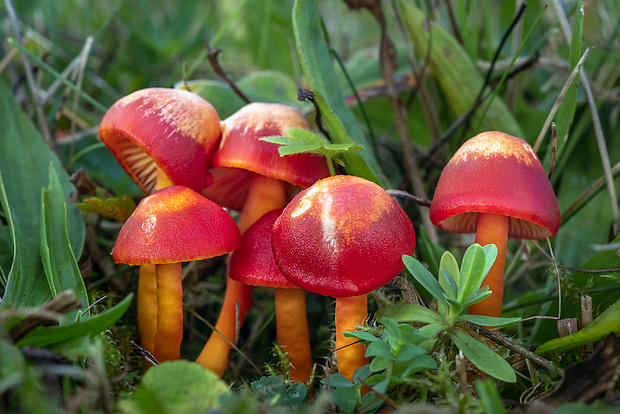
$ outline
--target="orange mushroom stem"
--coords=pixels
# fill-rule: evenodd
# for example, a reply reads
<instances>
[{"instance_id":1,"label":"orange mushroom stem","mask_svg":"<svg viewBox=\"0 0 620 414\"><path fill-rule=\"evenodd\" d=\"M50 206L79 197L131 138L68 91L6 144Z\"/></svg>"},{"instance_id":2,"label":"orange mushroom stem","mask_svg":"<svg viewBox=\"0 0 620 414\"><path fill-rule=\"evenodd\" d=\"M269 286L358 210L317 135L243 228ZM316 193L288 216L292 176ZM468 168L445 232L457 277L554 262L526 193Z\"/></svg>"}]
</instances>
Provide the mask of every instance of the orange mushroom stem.
<instances>
[{"instance_id":1,"label":"orange mushroom stem","mask_svg":"<svg viewBox=\"0 0 620 414\"><path fill-rule=\"evenodd\" d=\"M483 246L490 244L495 244L498 250L497 257L494 263L483 281L482 286L488 286L489 290L493 292L489 297L473 305L468 308L468 313L473 314L497 317L501 317L502 304L504 285L504 275L506 252L510 218L506 216L487 213L479 213L478 217L475 242Z\"/></svg>"}]
</instances>

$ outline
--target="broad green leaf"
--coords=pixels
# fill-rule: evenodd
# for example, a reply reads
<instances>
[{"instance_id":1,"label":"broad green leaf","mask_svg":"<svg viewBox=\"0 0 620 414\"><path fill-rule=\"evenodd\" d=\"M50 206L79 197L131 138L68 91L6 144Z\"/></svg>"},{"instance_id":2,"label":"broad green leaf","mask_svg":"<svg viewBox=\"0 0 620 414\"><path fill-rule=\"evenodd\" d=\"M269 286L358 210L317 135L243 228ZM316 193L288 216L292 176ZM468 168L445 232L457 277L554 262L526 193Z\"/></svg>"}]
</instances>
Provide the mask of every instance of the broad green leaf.
<instances>
[{"instance_id":1,"label":"broad green leaf","mask_svg":"<svg viewBox=\"0 0 620 414\"><path fill-rule=\"evenodd\" d=\"M465 252L462 262L457 300L462 303L471 295L479 289L487 269L485 250L478 244L472 244Z\"/></svg>"},{"instance_id":2,"label":"broad green leaf","mask_svg":"<svg viewBox=\"0 0 620 414\"><path fill-rule=\"evenodd\" d=\"M602 313L591 323L581 330L573 334L560 338L553 339L543 344L536 349L536 353L541 354L552 351L560 353L566 352L575 348L597 341L613 332L620 333L620 300L617 300L613 305L609 307Z\"/></svg>"},{"instance_id":3,"label":"broad green leaf","mask_svg":"<svg viewBox=\"0 0 620 414\"><path fill-rule=\"evenodd\" d=\"M386 358L374 358L369 365L369 369L373 372L380 372L388 368L390 364L390 360Z\"/></svg>"},{"instance_id":4,"label":"broad green leaf","mask_svg":"<svg viewBox=\"0 0 620 414\"><path fill-rule=\"evenodd\" d=\"M448 304L444 295L444 291L442 287L432 274L417 260L411 256L403 254L402 259L407 269L418 282L434 297L444 305Z\"/></svg>"},{"instance_id":5,"label":"broad green leaf","mask_svg":"<svg viewBox=\"0 0 620 414\"><path fill-rule=\"evenodd\" d=\"M332 390L332 394L335 404L345 413L352 413L357 405L357 391L352 388L338 387Z\"/></svg>"},{"instance_id":6,"label":"broad green leaf","mask_svg":"<svg viewBox=\"0 0 620 414\"><path fill-rule=\"evenodd\" d=\"M253 71L238 81L237 86L254 102L285 103L299 108L303 105L297 99L298 83L288 75L284 73L276 71Z\"/></svg>"},{"instance_id":7,"label":"broad green leaf","mask_svg":"<svg viewBox=\"0 0 620 414\"><path fill-rule=\"evenodd\" d=\"M467 314L465 315L461 315L460 319L484 326L505 326L518 322L523 318L515 317L510 318L506 317L494 317L479 315L473 315Z\"/></svg>"},{"instance_id":8,"label":"broad green leaf","mask_svg":"<svg viewBox=\"0 0 620 414\"><path fill-rule=\"evenodd\" d=\"M41 208L41 189L48 186L50 162L58 175L66 200L69 194L74 188L56 155L50 149L29 119L22 113L9 88L0 81L0 151L0 171L6 197L1 209L6 213L10 211L10 225L0 225L0 239L13 241L9 253L5 241L0 249L2 272L8 279L1 307L5 308L10 306L25 307L37 307L52 297L44 272L39 252ZM79 211L70 202L67 206L67 229L72 250L77 258L81 255L85 235L84 221Z\"/></svg>"},{"instance_id":9,"label":"broad green leaf","mask_svg":"<svg viewBox=\"0 0 620 414\"><path fill-rule=\"evenodd\" d=\"M419 344L428 339L419 333L419 330L408 324L404 323L400 323L398 327L399 329L399 336L398 340L405 343Z\"/></svg>"},{"instance_id":10,"label":"broad green leaf","mask_svg":"<svg viewBox=\"0 0 620 414\"><path fill-rule=\"evenodd\" d=\"M251 387L253 391L257 393L260 399L264 401L269 401L274 397L280 395L284 393L286 389L286 385L283 379L276 376L269 376L267 377L263 376L258 380L251 382Z\"/></svg>"},{"instance_id":11,"label":"broad green leaf","mask_svg":"<svg viewBox=\"0 0 620 414\"><path fill-rule=\"evenodd\" d=\"M411 322L434 323L439 323L443 322L439 315L435 312L423 306L415 304L401 304L382 308L375 314L376 318L380 320L385 317L394 319L398 322Z\"/></svg>"},{"instance_id":12,"label":"broad green leaf","mask_svg":"<svg viewBox=\"0 0 620 414\"><path fill-rule=\"evenodd\" d=\"M344 144L357 143L350 137L355 137L367 148L358 152L350 152L343 154L342 159L348 172L353 175L360 176L383 186L382 180L377 176L378 164L364 139L364 135L351 110L346 104L344 97L339 85L329 50L323 36L321 19L316 2L311 0L296 0L293 9L293 26L296 45L302 70L310 89L315 95L315 100L319 108L332 142L338 144Z\"/></svg>"},{"instance_id":13,"label":"broad green leaf","mask_svg":"<svg viewBox=\"0 0 620 414\"><path fill-rule=\"evenodd\" d=\"M57 296L61 291L71 290L81 302L83 310L89 306L88 294L75 257L71 248L67 231L66 208L63 191L57 174L50 164L49 181L49 188L42 190L40 253L43 266L50 290L53 296ZM71 313L73 320L77 315L77 311Z\"/></svg>"},{"instance_id":14,"label":"broad green leaf","mask_svg":"<svg viewBox=\"0 0 620 414\"><path fill-rule=\"evenodd\" d=\"M392 356L391 351L389 346L386 342L382 341L375 341L368 345L366 349L365 356L368 357L382 357L391 360L396 359Z\"/></svg>"},{"instance_id":15,"label":"broad green leaf","mask_svg":"<svg viewBox=\"0 0 620 414\"><path fill-rule=\"evenodd\" d=\"M228 85L220 81L208 80L195 80L193 81L188 81L187 85L190 91L195 93L213 105L221 119L225 119L234 113L246 104L244 100L237 95ZM173 86L177 89L187 90L185 82L178 82Z\"/></svg>"},{"instance_id":16,"label":"broad green leaf","mask_svg":"<svg viewBox=\"0 0 620 414\"><path fill-rule=\"evenodd\" d=\"M399 15L403 21L406 30L414 45L418 55L424 59L428 58L428 65L434 76L448 100L450 106L459 117L465 114L473 107L475 100L484 84L484 80L478 69L458 41L435 21L428 21L425 13L412 2L407 0L398 0ZM522 129L517 121L500 97L496 96L482 121L482 129L487 130L500 130L518 137L524 136ZM473 116L476 125L482 111L476 111Z\"/></svg>"},{"instance_id":17,"label":"broad green leaf","mask_svg":"<svg viewBox=\"0 0 620 414\"><path fill-rule=\"evenodd\" d=\"M320 381L322 384L327 385L333 387L347 387L351 388L355 385L343 375L339 373L337 373L328 376Z\"/></svg>"},{"instance_id":18,"label":"broad green leaf","mask_svg":"<svg viewBox=\"0 0 620 414\"><path fill-rule=\"evenodd\" d=\"M145 393L147 397L155 400L163 413L174 413L185 414L202 413L211 410L217 410L220 406L220 396L231 394L230 387L216 374L193 362L182 360L167 361L151 368L145 373L141 380L139 389L130 395L129 400L123 401L120 411L128 413L149 413L150 404L143 404L144 399L140 397Z\"/></svg>"},{"instance_id":19,"label":"broad green leaf","mask_svg":"<svg viewBox=\"0 0 620 414\"><path fill-rule=\"evenodd\" d=\"M134 294L130 294L120 302L113 307L105 312L80 321L75 323L60 326L38 327L33 330L16 344L20 347L28 346L45 347L56 346L83 336L89 336L91 337L100 333L107 329L117 321L125 312L128 308Z\"/></svg>"},{"instance_id":20,"label":"broad green leaf","mask_svg":"<svg viewBox=\"0 0 620 414\"><path fill-rule=\"evenodd\" d=\"M396 356L396 361L408 361L412 359L422 355L427 354L427 351L423 348L417 345L408 343L403 345Z\"/></svg>"},{"instance_id":21,"label":"broad green leaf","mask_svg":"<svg viewBox=\"0 0 620 414\"><path fill-rule=\"evenodd\" d=\"M437 368L437 363L432 357L427 354L423 354L416 357L408 363L406 367L400 376L404 377L415 373L424 370Z\"/></svg>"},{"instance_id":22,"label":"broad green leaf","mask_svg":"<svg viewBox=\"0 0 620 414\"><path fill-rule=\"evenodd\" d=\"M516 375L509 363L496 353L491 350L488 346L477 340L466 333L458 329L451 329L447 334L453 342L476 367L489 375L505 382L516 383Z\"/></svg>"},{"instance_id":23,"label":"broad green leaf","mask_svg":"<svg viewBox=\"0 0 620 414\"><path fill-rule=\"evenodd\" d=\"M307 388L305 384L300 382L296 382L291 385L284 393L280 402L281 405L286 406L301 406L304 404L303 401L307 394Z\"/></svg>"}]
</instances>

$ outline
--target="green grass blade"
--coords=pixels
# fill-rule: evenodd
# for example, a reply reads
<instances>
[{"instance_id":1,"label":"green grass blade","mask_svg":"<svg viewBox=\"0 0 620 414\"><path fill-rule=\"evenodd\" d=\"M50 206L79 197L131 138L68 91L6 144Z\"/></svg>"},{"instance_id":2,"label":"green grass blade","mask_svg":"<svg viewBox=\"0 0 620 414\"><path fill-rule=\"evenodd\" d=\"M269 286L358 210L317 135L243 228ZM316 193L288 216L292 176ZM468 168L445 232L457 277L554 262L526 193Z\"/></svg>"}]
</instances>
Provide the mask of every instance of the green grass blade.
<instances>
[{"instance_id":1,"label":"green grass blade","mask_svg":"<svg viewBox=\"0 0 620 414\"><path fill-rule=\"evenodd\" d=\"M48 347L57 345L85 336L93 336L102 332L118 321L128 308L134 295L130 294L115 306L105 312L72 324L59 326L41 327L36 328L17 343L18 347L30 346L43 347Z\"/></svg>"},{"instance_id":2,"label":"green grass blade","mask_svg":"<svg viewBox=\"0 0 620 414\"><path fill-rule=\"evenodd\" d=\"M62 291L71 290L82 303L84 309L89 305L88 295L75 257L72 250L67 230L67 219L65 198L58 175L50 163L49 182L48 188L42 190L41 211L41 219L40 252L43 266L51 293L55 296ZM77 315L77 311L72 314L73 318Z\"/></svg>"},{"instance_id":3,"label":"green grass blade","mask_svg":"<svg viewBox=\"0 0 620 414\"><path fill-rule=\"evenodd\" d=\"M342 144L354 143L363 145L366 149L356 152L343 154L342 159L349 173L360 176L383 186L383 182L376 173L379 169L377 162L365 141L363 133L356 120L351 109L347 106L334 69L331 55L322 35L321 26L321 19L316 2L308 0L296 0L293 10L293 24L297 50L303 72L310 89L315 93L315 99L333 143ZM355 142L351 137L355 137L359 142Z\"/></svg>"}]
</instances>

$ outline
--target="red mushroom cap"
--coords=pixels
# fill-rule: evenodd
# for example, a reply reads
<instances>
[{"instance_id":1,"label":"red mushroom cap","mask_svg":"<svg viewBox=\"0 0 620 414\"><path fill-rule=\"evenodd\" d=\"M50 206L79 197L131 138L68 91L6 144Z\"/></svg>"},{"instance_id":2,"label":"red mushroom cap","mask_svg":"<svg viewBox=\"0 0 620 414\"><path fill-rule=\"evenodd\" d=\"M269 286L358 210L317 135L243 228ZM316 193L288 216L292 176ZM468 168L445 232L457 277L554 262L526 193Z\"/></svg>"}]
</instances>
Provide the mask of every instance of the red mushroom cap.
<instances>
[{"instance_id":1,"label":"red mushroom cap","mask_svg":"<svg viewBox=\"0 0 620 414\"><path fill-rule=\"evenodd\" d=\"M413 253L415 242L414 228L409 218L393 198L378 185L359 177L339 175L320 180L312 186L298 194L287 206L277 220L272 231L272 246L276 263L286 278L302 289L328 296L343 297L366 294L390 281L404 269L402 255Z\"/></svg>"},{"instance_id":2,"label":"red mushroom cap","mask_svg":"<svg viewBox=\"0 0 620 414\"><path fill-rule=\"evenodd\" d=\"M554 236L560 228L560 212L555 195L545 172L537 156L529 144L523 140L501 132L491 131L481 133L465 142L452 158L443 170L436 188L430 210L430 217L433 224L449 232L464 233L475 233L478 213L489 213L510 216L509 238L543 239Z\"/></svg>"},{"instance_id":3,"label":"red mushroom cap","mask_svg":"<svg viewBox=\"0 0 620 414\"><path fill-rule=\"evenodd\" d=\"M202 192L205 196L225 206L235 210L241 210L247 194L252 173L278 179L299 187L308 187L321 178L330 176L326 158L318 154L302 153L281 157L277 150L280 145L259 140L259 138L271 136L284 136L289 128L311 129L306 119L300 111L288 105L268 103L250 103L242 108L222 122L222 138L219 146L211 158L210 171L215 178L214 184Z\"/></svg>"},{"instance_id":4,"label":"red mushroom cap","mask_svg":"<svg viewBox=\"0 0 620 414\"><path fill-rule=\"evenodd\" d=\"M173 263L204 259L221 255L230 252L239 246L241 237L235 221L218 205L186 187L173 185L154 192L141 201L134 212L121 228L113 250L113 259L117 262L133 265Z\"/></svg>"},{"instance_id":5,"label":"red mushroom cap","mask_svg":"<svg viewBox=\"0 0 620 414\"><path fill-rule=\"evenodd\" d=\"M267 213L248 228L241 238L241 245L231 255L229 263L229 277L245 284L256 286L261 286L279 288L298 288L284 277L275 262L271 244L271 233L273 225L283 210L284 209L276 209Z\"/></svg>"},{"instance_id":6,"label":"red mushroom cap","mask_svg":"<svg viewBox=\"0 0 620 414\"><path fill-rule=\"evenodd\" d=\"M183 185L199 192L214 180L207 171L209 159L219 140L221 132L219 116L212 105L197 95L188 91L163 88L149 88L137 91L121 99L111 106L102 119L99 130L101 139L114 155L126 171L145 193L150 194L155 188L155 172L157 166L163 171L173 184Z\"/></svg>"}]
</instances>

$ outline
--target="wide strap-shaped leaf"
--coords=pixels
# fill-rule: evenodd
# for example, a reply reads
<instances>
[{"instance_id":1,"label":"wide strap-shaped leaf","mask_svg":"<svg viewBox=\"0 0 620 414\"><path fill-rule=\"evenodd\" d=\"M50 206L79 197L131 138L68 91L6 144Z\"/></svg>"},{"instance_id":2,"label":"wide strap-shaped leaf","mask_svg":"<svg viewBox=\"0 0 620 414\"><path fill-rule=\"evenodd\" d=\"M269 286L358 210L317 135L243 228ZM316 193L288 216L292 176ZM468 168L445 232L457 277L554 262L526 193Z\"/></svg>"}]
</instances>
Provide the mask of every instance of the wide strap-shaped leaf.
<instances>
[{"instance_id":1,"label":"wide strap-shaped leaf","mask_svg":"<svg viewBox=\"0 0 620 414\"><path fill-rule=\"evenodd\" d=\"M47 347L56 346L81 337L97 335L107 329L117 321L125 312L131 303L134 294L130 294L120 302L110 309L105 312L75 323L60 326L38 327L33 330L16 344L20 347L26 346Z\"/></svg>"},{"instance_id":2,"label":"wide strap-shaped leaf","mask_svg":"<svg viewBox=\"0 0 620 414\"><path fill-rule=\"evenodd\" d=\"M360 176L383 186L382 180L378 176L379 166L366 141L364 135L355 118L351 109L347 106L336 75L330 53L326 43L323 39L322 24L316 0L296 0L294 6L292 15L295 39L301 67L309 87L315 94L315 99L332 140L335 144L354 144L359 143L366 148L356 152L348 152L342 155L342 159L349 173ZM356 142L351 137L355 137Z\"/></svg>"},{"instance_id":3,"label":"wide strap-shaped leaf","mask_svg":"<svg viewBox=\"0 0 620 414\"><path fill-rule=\"evenodd\" d=\"M64 193L58 175L50 163L49 180L49 187L42 190L40 250L41 258L50 290L53 296L65 290L71 290L81 302L84 310L89 305L88 296L76 259L72 251L67 230L67 214Z\"/></svg>"},{"instance_id":4,"label":"wide strap-shaped leaf","mask_svg":"<svg viewBox=\"0 0 620 414\"><path fill-rule=\"evenodd\" d=\"M8 86L0 81L0 171L6 197L1 209L5 214L9 212L11 216L6 225L0 222L0 239L4 240L0 245L0 265L7 280L2 307L15 306L39 306L52 297L44 272L39 252L41 206L41 189L48 186L50 162L58 175L66 200L69 193L74 189L56 154L46 145L40 134L28 118L21 111ZM78 209L67 207L67 230L72 249L76 257L80 257L84 241L84 221ZM7 245L6 240L11 240L12 246Z\"/></svg>"}]
</instances>

